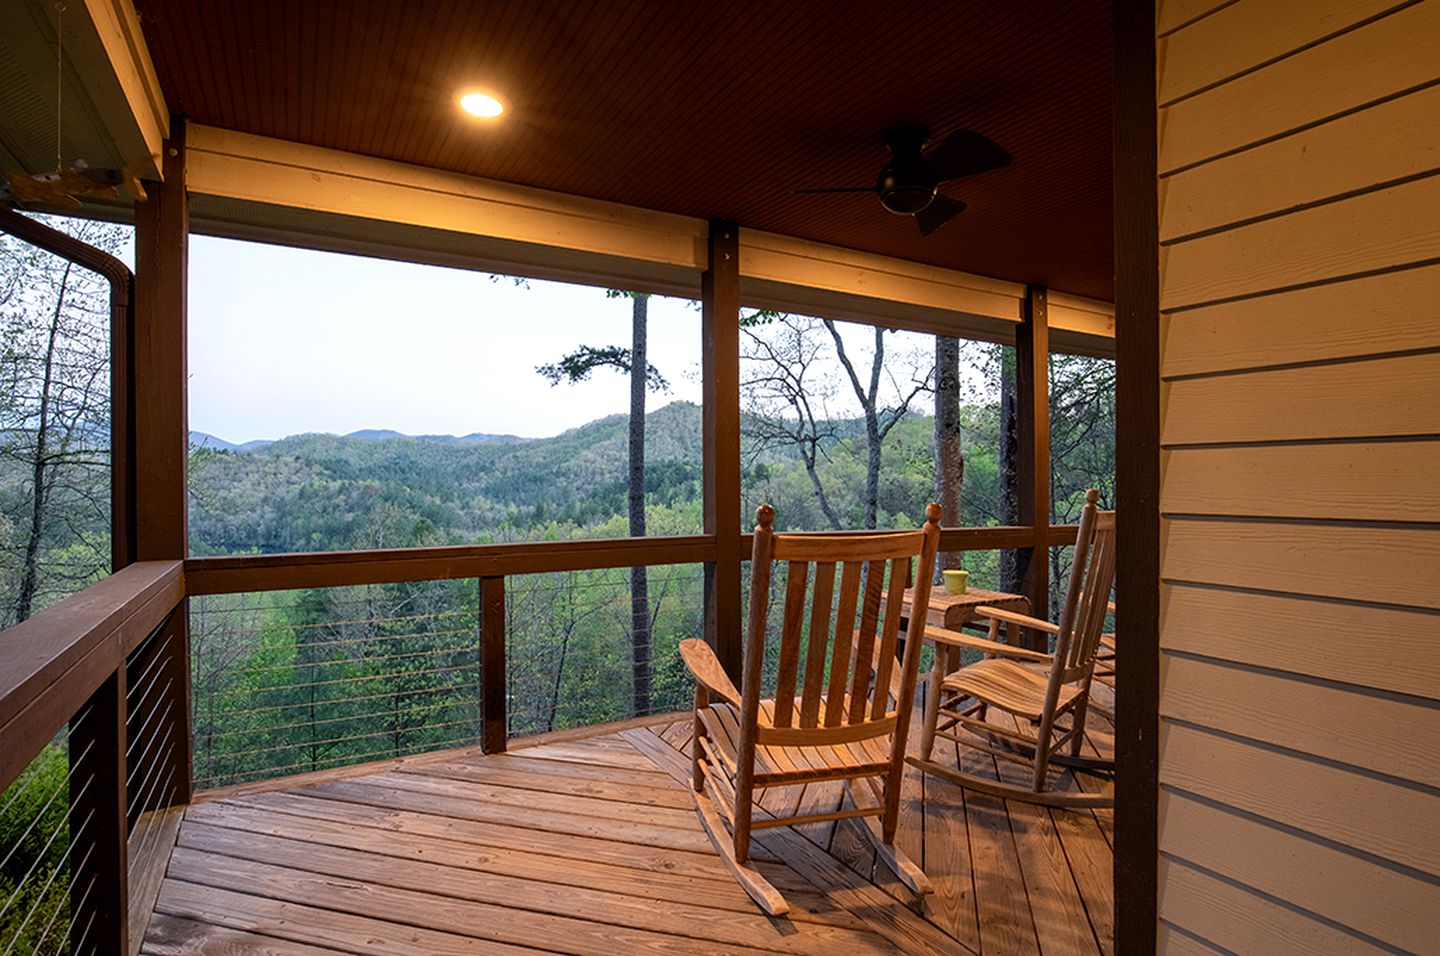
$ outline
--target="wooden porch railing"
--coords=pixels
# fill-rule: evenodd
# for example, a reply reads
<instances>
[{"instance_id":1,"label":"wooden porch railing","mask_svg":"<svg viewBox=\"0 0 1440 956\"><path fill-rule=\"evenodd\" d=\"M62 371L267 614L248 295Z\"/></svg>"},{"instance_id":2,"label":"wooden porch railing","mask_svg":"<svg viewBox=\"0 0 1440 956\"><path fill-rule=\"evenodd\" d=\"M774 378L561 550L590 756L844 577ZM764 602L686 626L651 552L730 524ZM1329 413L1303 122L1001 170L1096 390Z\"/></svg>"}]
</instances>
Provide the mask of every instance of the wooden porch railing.
<instances>
[{"instance_id":1,"label":"wooden porch railing","mask_svg":"<svg viewBox=\"0 0 1440 956\"><path fill-rule=\"evenodd\" d=\"M9 786L67 726L72 777L69 791L72 952L137 953L174 836L165 811L188 803L193 780L190 681L184 621L190 596L435 580L474 579L478 588L481 742L486 753L507 748L506 639L506 577L538 573L703 563L716 558L715 535L669 538L576 541L374 551L209 558L135 563L0 635L0 791ZM949 552L1016 549L1034 541L1034 529L1023 527L949 528L941 541ZM1055 527L1050 533L1053 544L1073 542L1074 528ZM738 536L740 553L748 551L748 536Z\"/></svg>"}]
</instances>

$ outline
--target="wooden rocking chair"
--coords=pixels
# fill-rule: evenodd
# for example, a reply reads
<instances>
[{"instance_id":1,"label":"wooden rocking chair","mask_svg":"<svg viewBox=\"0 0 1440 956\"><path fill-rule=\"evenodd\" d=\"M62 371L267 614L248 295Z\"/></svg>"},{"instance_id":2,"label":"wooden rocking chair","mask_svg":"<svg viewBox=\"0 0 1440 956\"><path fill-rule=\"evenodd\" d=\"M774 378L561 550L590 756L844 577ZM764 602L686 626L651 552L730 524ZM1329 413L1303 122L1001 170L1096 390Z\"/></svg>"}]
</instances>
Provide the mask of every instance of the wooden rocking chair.
<instances>
[{"instance_id":1,"label":"wooden rocking chair","mask_svg":"<svg viewBox=\"0 0 1440 956\"><path fill-rule=\"evenodd\" d=\"M937 646L934 688L927 702L920 756L909 758L913 765L972 790L1049 806L1076 807L1113 807L1113 795L1046 789L1051 765L1097 770L1113 770L1113 761L1081 756L1090 689L1102 636L1115 567L1115 512L1097 512L1097 492L1091 489L1081 518L1066 599L1058 625L1011 611L982 606L975 611L976 618L990 620L989 640L933 627L926 634ZM946 738L1001 758L1026 764L1033 770L1030 789L941 765L932 756L936 737ZM1054 654L1032 651L997 641L1001 622L1055 635ZM985 658L949 673L945 661L955 649L981 650ZM1014 716L1014 730L985 720L990 706Z\"/></svg>"},{"instance_id":2,"label":"wooden rocking chair","mask_svg":"<svg viewBox=\"0 0 1440 956\"><path fill-rule=\"evenodd\" d=\"M920 895L933 890L926 876L894 845L906 742L919 659L923 615L913 615L898 676L895 672L900 617L910 560L918 554L915 601L927 602L939 536L940 506L931 503L923 529L913 532L835 536L773 533L774 510L768 504L758 508L751 567L752 577L741 690L737 690L704 640L683 641L679 651L696 680L693 795L697 812L715 847L742 886L767 913L778 916L789 911L784 897L748 862L752 830L858 817L878 852L906 885ZM854 808L827 813L754 818L754 799L764 788L842 779ZM761 700L772 562L788 562L775 698ZM814 566L813 600L806 602L811 562ZM879 612L889 564L889 579L883 621Z\"/></svg>"}]
</instances>

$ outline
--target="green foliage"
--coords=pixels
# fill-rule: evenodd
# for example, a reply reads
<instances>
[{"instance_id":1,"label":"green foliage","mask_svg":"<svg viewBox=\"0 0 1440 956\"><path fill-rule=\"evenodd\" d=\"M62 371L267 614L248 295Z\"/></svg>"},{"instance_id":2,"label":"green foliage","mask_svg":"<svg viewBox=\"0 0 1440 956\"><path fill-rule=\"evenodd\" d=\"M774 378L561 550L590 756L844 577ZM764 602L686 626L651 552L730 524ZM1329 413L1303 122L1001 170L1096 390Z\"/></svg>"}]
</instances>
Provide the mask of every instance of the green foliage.
<instances>
[{"instance_id":1,"label":"green foliage","mask_svg":"<svg viewBox=\"0 0 1440 956\"><path fill-rule=\"evenodd\" d=\"M0 941L6 942L8 952L18 954L59 952L69 925L69 876L66 852L69 846L69 799L67 747L62 739L48 745L0 797L0 858L0 911Z\"/></svg>"},{"instance_id":2,"label":"green foliage","mask_svg":"<svg viewBox=\"0 0 1440 956\"><path fill-rule=\"evenodd\" d=\"M627 375L631 372L633 361L631 349L619 346L595 347L582 345L573 352L566 354L556 363L538 366L536 371L554 386L563 382L574 383L586 380L596 368L612 368ZM653 364L646 363L646 384L651 391L659 393L670 391L670 384Z\"/></svg>"}]
</instances>

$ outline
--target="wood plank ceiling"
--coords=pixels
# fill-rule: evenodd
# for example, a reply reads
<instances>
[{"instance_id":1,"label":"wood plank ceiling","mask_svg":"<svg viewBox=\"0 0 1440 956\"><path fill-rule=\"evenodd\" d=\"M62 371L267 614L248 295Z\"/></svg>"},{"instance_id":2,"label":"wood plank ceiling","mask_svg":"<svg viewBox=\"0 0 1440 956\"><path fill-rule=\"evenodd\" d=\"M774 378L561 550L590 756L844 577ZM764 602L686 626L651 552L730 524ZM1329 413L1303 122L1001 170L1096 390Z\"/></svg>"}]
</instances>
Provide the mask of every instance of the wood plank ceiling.
<instances>
[{"instance_id":1,"label":"wood plank ceiling","mask_svg":"<svg viewBox=\"0 0 1440 956\"><path fill-rule=\"evenodd\" d=\"M1110 15L1109 0L929 0L911 5L810 0L681 3L670 0L347 0L137 0L145 33L170 105L195 122L696 217L725 217L750 227L1101 298L1112 298ZM964 126L994 137L1014 155L1013 167L953 183L943 189L971 208L927 240L912 221L886 213L873 195L796 196L795 186L869 185L887 158L882 132L907 122L925 123L938 137ZM500 91L510 109L499 123L478 123L455 109L457 92L479 85Z\"/></svg>"}]
</instances>

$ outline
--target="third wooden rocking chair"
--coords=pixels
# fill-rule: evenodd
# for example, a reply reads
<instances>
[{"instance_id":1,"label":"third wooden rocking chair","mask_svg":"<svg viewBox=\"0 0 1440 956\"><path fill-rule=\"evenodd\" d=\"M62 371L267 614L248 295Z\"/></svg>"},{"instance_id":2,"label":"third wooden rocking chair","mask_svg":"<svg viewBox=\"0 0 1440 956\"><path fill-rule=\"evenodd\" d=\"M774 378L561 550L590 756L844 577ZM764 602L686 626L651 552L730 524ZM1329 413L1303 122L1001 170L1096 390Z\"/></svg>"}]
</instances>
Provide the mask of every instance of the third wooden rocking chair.
<instances>
[{"instance_id":1,"label":"third wooden rocking chair","mask_svg":"<svg viewBox=\"0 0 1440 956\"><path fill-rule=\"evenodd\" d=\"M931 503L923 529L912 532L846 535L774 534L774 510L767 504L758 509L751 566L752 577L741 689L737 690L704 640L686 640L679 651L696 680L693 794L697 811L716 848L743 887L766 912L777 916L789 911L785 899L749 862L752 831L769 827L857 817L880 855L913 892L932 892L924 873L895 846L904 756L920 650L923 615L913 616L897 676L896 648L910 560L918 555L916 602L927 602L939 536L940 506ZM757 809L754 800L767 787L843 780L853 809L777 818ZM775 697L761 700L772 564L786 562L785 596L778 652ZM813 598L806 604L813 562ZM881 617L881 596L889 588Z\"/></svg>"}]
</instances>

